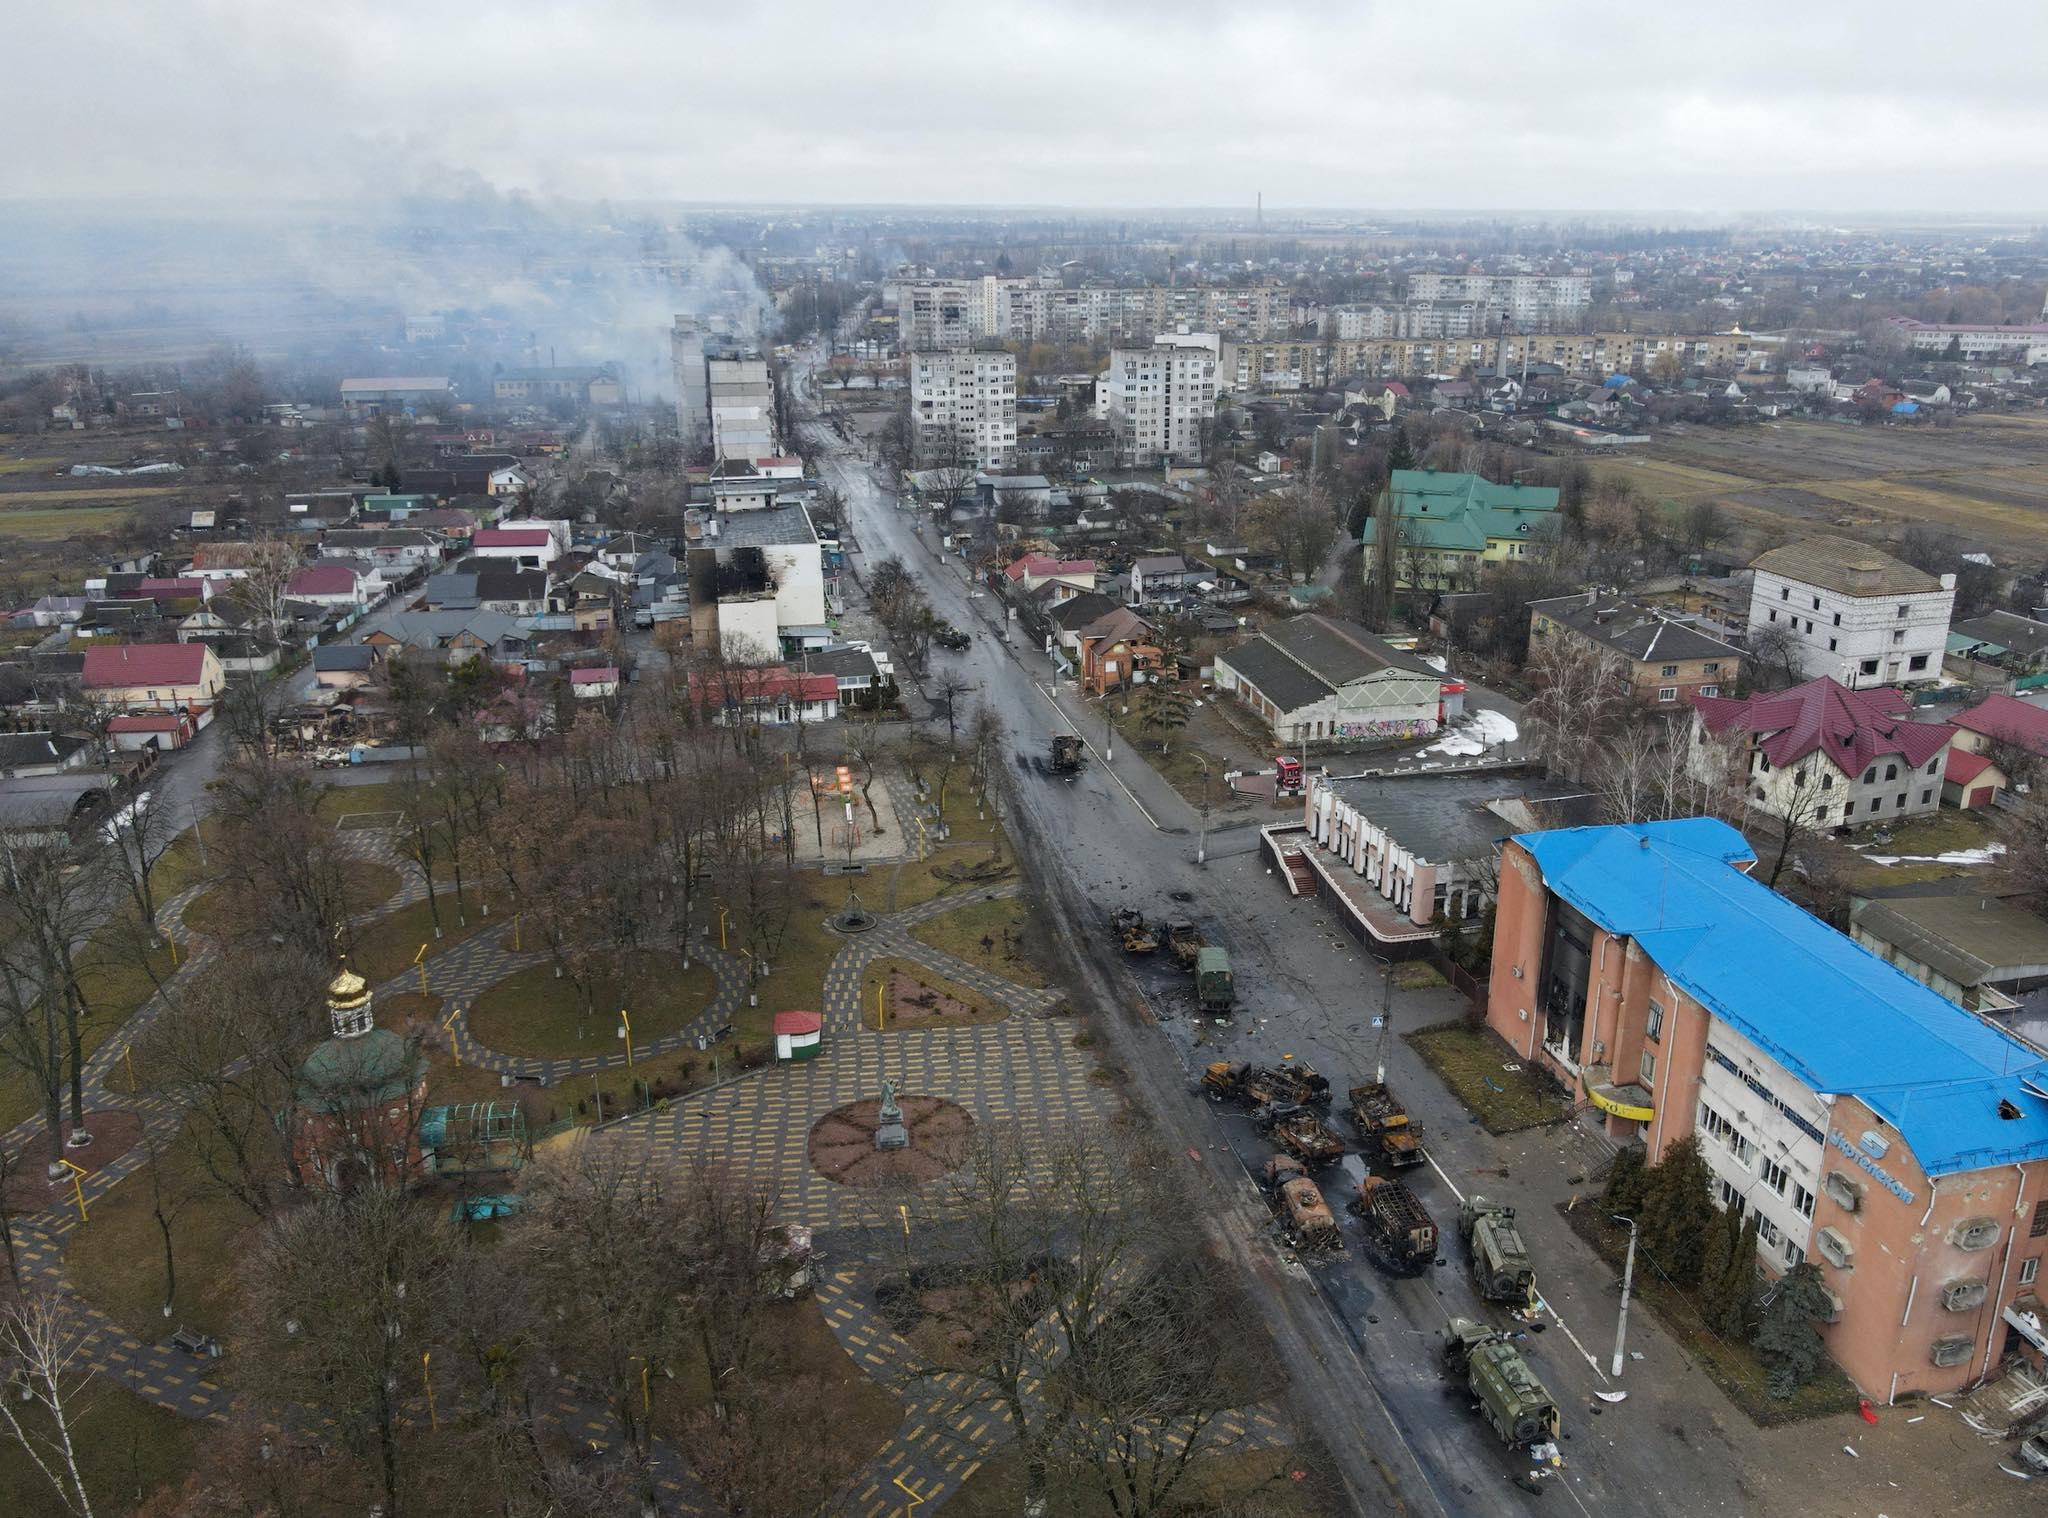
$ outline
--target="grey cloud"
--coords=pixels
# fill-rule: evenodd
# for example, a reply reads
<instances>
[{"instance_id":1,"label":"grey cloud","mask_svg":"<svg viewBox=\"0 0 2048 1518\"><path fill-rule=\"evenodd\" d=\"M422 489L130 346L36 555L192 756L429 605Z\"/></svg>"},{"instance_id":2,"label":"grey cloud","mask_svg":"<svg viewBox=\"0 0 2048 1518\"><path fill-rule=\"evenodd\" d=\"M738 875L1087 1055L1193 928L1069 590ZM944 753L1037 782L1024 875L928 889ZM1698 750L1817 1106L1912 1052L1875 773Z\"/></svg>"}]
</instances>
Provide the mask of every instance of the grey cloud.
<instances>
[{"instance_id":1,"label":"grey cloud","mask_svg":"<svg viewBox=\"0 0 2048 1518\"><path fill-rule=\"evenodd\" d=\"M1946 16L1903 1L1599 9L1567 4L1079 4L998 5L686 4L277 5L261 0L201 0L189 6L24 8L11 22L13 117L41 124L36 148L0 163L0 196L198 196L292 201L408 189L429 165L457 164L489 185L576 200L1240 206L1262 189L1268 206L1923 209L2029 214L2040 207L2048 108L2037 74L2048 48L2048 11L2034 3L1978 4Z\"/></svg>"}]
</instances>

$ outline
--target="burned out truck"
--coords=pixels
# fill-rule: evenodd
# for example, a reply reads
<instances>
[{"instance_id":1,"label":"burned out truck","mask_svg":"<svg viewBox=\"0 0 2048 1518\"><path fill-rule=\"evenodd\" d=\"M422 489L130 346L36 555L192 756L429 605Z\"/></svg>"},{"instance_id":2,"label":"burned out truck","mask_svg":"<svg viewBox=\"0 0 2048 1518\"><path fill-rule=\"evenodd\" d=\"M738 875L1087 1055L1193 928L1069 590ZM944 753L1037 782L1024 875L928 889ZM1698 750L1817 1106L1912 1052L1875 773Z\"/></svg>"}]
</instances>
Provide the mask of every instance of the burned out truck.
<instances>
[{"instance_id":1,"label":"burned out truck","mask_svg":"<svg viewBox=\"0 0 2048 1518\"><path fill-rule=\"evenodd\" d=\"M1289 1155L1311 1168L1330 1163L1342 1157L1347 1150L1343 1140L1323 1123L1314 1111L1298 1104L1276 1103L1260 1107L1253 1115L1254 1123Z\"/></svg>"},{"instance_id":2,"label":"burned out truck","mask_svg":"<svg viewBox=\"0 0 2048 1518\"><path fill-rule=\"evenodd\" d=\"M1477 1403L1477 1408L1503 1443L1512 1448L1524 1448L1557 1440L1562 1424L1556 1403L1507 1335L1473 1319L1453 1316L1442 1333L1445 1368L1462 1381Z\"/></svg>"},{"instance_id":3,"label":"burned out truck","mask_svg":"<svg viewBox=\"0 0 2048 1518\"><path fill-rule=\"evenodd\" d=\"M1341 1249L1344 1243L1336 1219L1315 1182L1308 1178L1303 1164L1292 1155L1282 1154L1269 1159L1265 1168L1266 1184L1294 1242L1302 1249Z\"/></svg>"},{"instance_id":4,"label":"burned out truck","mask_svg":"<svg viewBox=\"0 0 2048 1518\"><path fill-rule=\"evenodd\" d=\"M1160 947L1159 937L1148 925L1142 913L1135 909L1126 907L1114 910L1111 920L1113 931L1117 936L1125 953L1136 955L1152 954Z\"/></svg>"},{"instance_id":5,"label":"burned out truck","mask_svg":"<svg viewBox=\"0 0 2048 1518\"><path fill-rule=\"evenodd\" d=\"M1460 1230L1468 1249L1475 1287L1483 1299L1526 1305L1533 1304L1535 1296L1535 1273L1515 1221L1514 1209L1476 1194L1460 1203Z\"/></svg>"},{"instance_id":6,"label":"burned out truck","mask_svg":"<svg viewBox=\"0 0 2048 1518\"><path fill-rule=\"evenodd\" d=\"M1410 1119L1404 1106L1385 1083L1376 1081L1353 1087L1349 1090L1350 1113L1363 1138L1367 1155L1376 1155L1379 1163L1387 1168L1404 1168L1421 1163L1420 1130Z\"/></svg>"},{"instance_id":7,"label":"burned out truck","mask_svg":"<svg viewBox=\"0 0 2048 1518\"><path fill-rule=\"evenodd\" d=\"M1378 1266L1393 1275L1414 1276L1424 1273L1436 1259L1439 1237L1437 1226L1414 1193L1402 1182L1394 1178L1368 1174L1362 1179L1351 1209L1363 1219L1370 1253Z\"/></svg>"},{"instance_id":8,"label":"burned out truck","mask_svg":"<svg viewBox=\"0 0 2048 1518\"><path fill-rule=\"evenodd\" d=\"M1072 776L1080 771L1084 763L1085 749L1082 741L1077 735L1061 734L1052 737L1050 744L1050 769L1053 774Z\"/></svg>"},{"instance_id":9,"label":"burned out truck","mask_svg":"<svg viewBox=\"0 0 2048 1518\"><path fill-rule=\"evenodd\" d=\"M1312 1105L1327 1104L1329 1088L1328 1080L1307 1063L1276 1066L1261 1066L1246 1062L1216 1062L1207 1066L1201 1079L1201 1088L1221 1097L1244 1100L1255 1106L1274 1104Z\"/></svg>"}]
</instances>

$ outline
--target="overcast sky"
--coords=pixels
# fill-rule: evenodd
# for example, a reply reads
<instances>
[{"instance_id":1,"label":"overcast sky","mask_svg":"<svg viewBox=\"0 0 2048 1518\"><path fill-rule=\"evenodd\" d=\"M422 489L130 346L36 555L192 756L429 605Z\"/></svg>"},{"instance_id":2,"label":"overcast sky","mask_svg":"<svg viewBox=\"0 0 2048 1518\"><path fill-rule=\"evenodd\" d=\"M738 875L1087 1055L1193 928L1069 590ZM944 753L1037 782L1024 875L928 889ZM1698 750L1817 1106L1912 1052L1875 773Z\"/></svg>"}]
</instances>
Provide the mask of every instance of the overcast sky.
<instances>
[{"instance_id":1,"label":"overcast sky","mask_svg":"<svg viewBox=\"0 0 2048 1518\"><path fill-rule=\"evenodd\" d=\"M283 199L429 185L456 169L502 188L579 199L1162 206L1290 206L1731 210L1797 208L2036 213L2048 205L2048 4L1897 0L1701 5L1541 3L1032 0L1024 4L582 0L578 3L200 0L177 4L10 6L7 121L32 125L0 160L0 197L203 195Z\"/></svg>"}]
</instances>

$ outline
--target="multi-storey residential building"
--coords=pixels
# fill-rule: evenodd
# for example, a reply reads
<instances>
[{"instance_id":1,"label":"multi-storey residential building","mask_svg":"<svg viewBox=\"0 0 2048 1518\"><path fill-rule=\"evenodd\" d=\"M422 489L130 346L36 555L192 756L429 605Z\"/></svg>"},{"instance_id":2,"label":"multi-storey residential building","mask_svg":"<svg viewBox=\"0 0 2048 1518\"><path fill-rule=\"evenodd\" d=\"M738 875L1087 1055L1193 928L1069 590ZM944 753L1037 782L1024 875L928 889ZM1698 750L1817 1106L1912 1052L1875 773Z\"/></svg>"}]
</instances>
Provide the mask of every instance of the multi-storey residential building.
<instances>
[{"instance_id":1,"label":"multi-storey residential building","mask_svg":"<svg viewBox=\"0 0 2048 1518\"><path fill-rule=\"evenodd\" d=\"M677 394L677 415L681 445L686 452L693 452L705 445L709 435L709 408L706 363L706 340L712 330L710 323L696 315L678 314L674 318L671 334L671 359Z\"/></svg>"},{"instance_id":2,"label":"multi-storey residential building","mask_svg":"<svg viewBox=\"0 0 2048 1518\"><path fill-rule=\"evenodd\" d=\"M1935 680L1940 676L1954 598L1954 574L1931 575L1862 543L1824 535L1767 551L1756 560L1747 628L1751 639L1770 633L1789 634L1795 661L1803 675L1832 677L1853 688Z\"/></svg>"},{"instance_id":3,"label":"multi-storey residential building","mask_svg":"<svg viewBox=\"0 0 2048 1518\"><path fill-rule=\"evenodd\" d=\"M1825 829L1928 813L1938 809L1954 726L1910 720L1911 704L1896 688L1853 690L1824 677L1790 689L1743 698L1697 696L1688 765L1701 779L1722 779L1732 764L1752 804L1805 829Z\"/></svg>"},{"instance_id":4,"label":"multi-storey residential building","mask_svg":"<svg viewBox=\"0 0 2048 1518\"><path fill-rule=\"evenodd\" d=\"M775 456L779 453L774 416L773 382L767 362L756 352L736 350L706 358L706 377L709 433L716 459L748 460Z\"/></svg>"},{"instance_id":5,"label":"multi-storey residential building","mask_svg":"<svg viewBox=\"0 0 2048 1518\"><path fill-rule=\"evenodd\" d=\"M902 284L897 295L899 340L911 352L956 350L982 340L1073 342L1148 339L1180 329L1218 333L1247 340L1284 334L1291 319L1292 293L1280 286L1212 287L1068 287L1038 278L1006 278L990 275L971 280L922 281Z\"/></svg>"},{"instance_id":6,"label":"multi-storey residential building","mask_svg":"<svg viewBox=\"0 0 2048 1518\"><path fill-rule=\"evenodd\" d=\"M1698 696L1714 697L1736 685L1744 652L1691 622L1623 598L1591 591L1531 602L1531 657L1553 639L1571 641L1612 662L1630 701L1660 710L1680 710Z\"/></svg>"},{"instance_id":7,"label":"multi-storey residential building","mask_svg":"<svg viewBox=\"0 0 2048 1518\"><path fill-rule=\"evenodd\" d=\"M915 452L921 465L969 464L976 468L997 469L1008 466L1016 446L1016 357L1005 351L917 353L911 361L911 414Z\"/></svg>"},{"instance_id":8,"label":"multi-storey residential building","mask_svg":"<svg viewBox=\"0 0 2048 1518\"><path fill-rule=\"evenodd\" d=\"M1116 429L1120 456L1126 463L1147 468L1165 462L1193 463L1200 459L1207 426L1213 417L1216 397L1216 338L1163 337L1148 348L1115 348L1097 388L1096 411Z\"/></svg>"},{"instance_id":9,"label":"multi-storey residential building","mask_svg":"<svg viewBox=\"0 0 2048 1518\"><path fill-rule=\"evenodd\" d=\"M1591 276L1506 275L1421 273L1409 277L1409 298L1419 301L1472 302L1505 312L1517 327L1526 330L1539 323L1574 320L1591 304Z\"/></svg>"},{"instance_id":10,"label":"multi-storey residential building","mask_svg":"<svg viewBox=\"0 0 2048 1518\"><path fill-rule=\"evenodd\" d=\"M1944 323L1927 323L1901 317L1891 318L1891 325L1904 335L1915 352L1939 357L1951 351L1967 362L2003 362L2026 366L2048 362L2048 309L2044 309L2043 323L2011 325Z\"/></svg>"},{"instance_id":11,"label":"multi-storey residential building","mask_svg":"<svg viewBox=\"0 0 2048 1518\"><path fill-rule=\"evenodd\" d=\"M1325 387L1357 375L1385 378L1432 374L1455 375L1468 364L1480 372L1546 362L1580 377L1603 378L1617 372L1649 371L1668 358L1683 369L1702 368L1734 372L1764 368L1777 350L1776 338L1745 333L1692 335L1629 333L1562 334L1521 332L1506 336L1343 338L1331 333L1318 339L1238 339L1225 334L1219 373L1223 390L1241 393Z\"/></svg>"},{"instance_id":12,"label":"multi-storey residential building","mask_svg":"<svg viewBox=\"0 0 2048 1518\"><path fill-rule=\"evenodd\" d=\"M1572 1094L1606 1113L1613 1137L1640 1137L1652 1162L1683 1137L1697 1137L1713 1174L1716 1203L1759 1222L1759 1262L1773 1274L1812 1259L1835 1305L1821 1331L1831 1355L1869 1397L1953 1390L1979 1380L2022 1343L2043 1347L2039 1271L2048 1247L2048 1063L2038 1051L1919 984L1750 876L1756 857L1739 832L1715 819L1699 819L1518 834L1502 847L1487 1022L1525 1060L1555 1074Z\"/></svg>"}]
</instances>

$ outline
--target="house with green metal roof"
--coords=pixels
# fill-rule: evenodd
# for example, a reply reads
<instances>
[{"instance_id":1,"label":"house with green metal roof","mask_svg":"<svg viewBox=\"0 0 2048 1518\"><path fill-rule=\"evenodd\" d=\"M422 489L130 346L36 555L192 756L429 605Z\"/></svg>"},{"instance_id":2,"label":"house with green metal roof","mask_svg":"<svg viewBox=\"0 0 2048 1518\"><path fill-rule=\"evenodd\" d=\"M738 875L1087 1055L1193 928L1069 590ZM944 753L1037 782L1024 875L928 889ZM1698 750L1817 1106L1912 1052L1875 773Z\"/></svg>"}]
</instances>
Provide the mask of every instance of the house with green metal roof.
<instances>
[{"instance_id":1,"label":"house with green metal roof","mask_svg":"<svg viewBox=\"0 0 2048 1518\"><path fill-rule=\"evenodd\" d=\"M1378 545L1382 524L1390 520L1395 534L1393 574L1397 589L1454 589L1475 586L1482 564L1520 560L1555 535L1560 493L1555 488L1512 483L1500 485L1473 474L1420 470L1394 470L1376 511L1363 528L1365 581L1376 581L1380 556Z\"/></svg>"}]
</instances>

